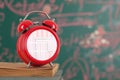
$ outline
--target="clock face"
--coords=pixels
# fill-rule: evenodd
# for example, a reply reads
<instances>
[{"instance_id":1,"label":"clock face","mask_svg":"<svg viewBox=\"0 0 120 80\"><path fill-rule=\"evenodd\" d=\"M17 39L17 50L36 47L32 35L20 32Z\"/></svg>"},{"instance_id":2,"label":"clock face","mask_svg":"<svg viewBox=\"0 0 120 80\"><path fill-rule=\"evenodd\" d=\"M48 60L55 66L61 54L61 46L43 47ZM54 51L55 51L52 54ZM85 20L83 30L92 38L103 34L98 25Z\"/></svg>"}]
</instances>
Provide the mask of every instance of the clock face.
<instances>
[{"instance_id":1,"label":"clock face","mask_svg":"<svg viewBox=\"0 0 120 80\"><path fill-rule=\"evenodd\" d=\"M38 60L46 60L52 57L55 53L57 49L57 41L54 35L50 31L43 29L40 29L33 31L29 36L27 40L27 49L30 55L34 58Z\"/></svg>"}]
</instances>

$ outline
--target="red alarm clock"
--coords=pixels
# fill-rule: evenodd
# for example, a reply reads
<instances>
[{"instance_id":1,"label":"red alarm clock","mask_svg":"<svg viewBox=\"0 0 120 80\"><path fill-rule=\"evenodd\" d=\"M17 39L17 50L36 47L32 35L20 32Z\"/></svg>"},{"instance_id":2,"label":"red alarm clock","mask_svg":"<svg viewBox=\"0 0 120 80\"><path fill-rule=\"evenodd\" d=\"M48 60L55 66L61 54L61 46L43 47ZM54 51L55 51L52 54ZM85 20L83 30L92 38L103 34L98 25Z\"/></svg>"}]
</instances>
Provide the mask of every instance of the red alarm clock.
<instances>
[{"instance_id":1,"label":"red alarm clock","mask_svg":"<svg viewBox=\"0 0 120 80\"><path fill-rule=\"evenodd\" d=\"M29 65L27 66L39 66L44 65L48 63L52 66L52 63L51 62L56 59L59 53L60 49L60 41L58 36L56 32L58 30L58 26L48 15L48 14L42 11L34 11L27 13L27 14L23 20L22 20L18 26L17 30L20 34L21 33L18 39L16 47L17 47L17 50L18 54L22 60L23 61L27 64ZM36 13L37 12L45 15L49 18L48 19L43 21L42 24L36 24L36 22L33 22L30 20L25 19L32 13Z\"/></svg>"}]
</instances>

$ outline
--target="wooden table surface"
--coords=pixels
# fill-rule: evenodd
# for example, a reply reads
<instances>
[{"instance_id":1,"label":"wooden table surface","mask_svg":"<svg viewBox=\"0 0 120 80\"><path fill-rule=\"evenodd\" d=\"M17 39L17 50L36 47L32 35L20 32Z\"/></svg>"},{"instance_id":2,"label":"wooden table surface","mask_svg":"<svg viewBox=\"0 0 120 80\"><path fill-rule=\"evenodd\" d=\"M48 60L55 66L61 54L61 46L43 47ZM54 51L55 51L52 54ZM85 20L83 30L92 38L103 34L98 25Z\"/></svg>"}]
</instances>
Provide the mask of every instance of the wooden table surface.
<instances>
[{"instance_id":1,"label":"wooden table surface","mask_svg":"<svg viewBox=\"0 0 120 80\"><path fill-rule=\"evenodd\" d=\"M28 68L26 64L22 63L14 63L4 62L0 62L0 77L53 77L55 75L59 68L59 64L55 63L54 65L53 63L53 68L51 68L49 64L43 65L45 66L37 67L32 67Z\"/></svg>"}]
</instances>

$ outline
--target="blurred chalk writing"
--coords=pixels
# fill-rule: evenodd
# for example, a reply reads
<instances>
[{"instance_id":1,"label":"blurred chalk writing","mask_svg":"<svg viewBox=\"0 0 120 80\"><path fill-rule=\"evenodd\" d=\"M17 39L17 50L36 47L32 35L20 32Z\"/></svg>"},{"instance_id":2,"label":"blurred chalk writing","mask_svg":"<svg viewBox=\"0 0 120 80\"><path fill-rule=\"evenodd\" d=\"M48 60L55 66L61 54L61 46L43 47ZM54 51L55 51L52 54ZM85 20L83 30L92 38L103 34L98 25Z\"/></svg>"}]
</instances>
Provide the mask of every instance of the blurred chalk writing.
<instances>
[{"instance_id":1,"label":"blurred chalk writing","mask_svg":"<svg viewBox=\"0 0 120 80\"><path fill-rule=\"evenodd\" d=\"M65 80L120 80L120 68L119 70L120 64L120 37L119 39L120 33L120 1L118 0L0 0L0 61L5 61L16 62L20 61L16 51L16 45L17 37L19 36L16 30L19 22L19 19L24 17L27 12L35 10L41 10L47 12L51 17L56 19L57 24L59 25L59 29L58 33L61 39L61 49L59 57L54 61L60 63L60 68L63 69L63 76ZM34 18L29 18L34 21L37 20L42 20L42 17L38 18L39 14L37 15L30 15L32 16L30 17L35 16Z\"/></svg>"}]
</instances>

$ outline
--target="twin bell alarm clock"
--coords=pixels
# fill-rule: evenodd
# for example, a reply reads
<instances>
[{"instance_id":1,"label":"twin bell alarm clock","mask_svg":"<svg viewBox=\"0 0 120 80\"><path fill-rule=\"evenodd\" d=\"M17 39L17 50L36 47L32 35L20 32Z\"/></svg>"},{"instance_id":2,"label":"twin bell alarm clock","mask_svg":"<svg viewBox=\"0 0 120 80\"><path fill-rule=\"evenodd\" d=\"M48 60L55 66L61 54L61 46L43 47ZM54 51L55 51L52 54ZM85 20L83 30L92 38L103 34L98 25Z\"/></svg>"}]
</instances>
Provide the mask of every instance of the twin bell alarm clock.
<instances>
[{"instance_id":1,"label":"twin bell alarm clock","mask_svg":"<svg viewBox=\"0 0 120 80\"><path fill-rule=\"evenodd\" d=\"M27 13L25 17L20 22L18 26L17 30L20 34L20 36L18 38L16 48L17 48L17 52L19 56L22 60L24 62L29 66L39 66L44 65L49 63L52 67L52 61L56 59L59 53L60 49L60 41L58 36L56 32L57 32L58 28L58 26L54 21L54 20L49 17L48 14L42 11L32 11L28 13ZM41 24L36 24L40 22L38 21L37 23L32 21L26 18L31 14L33 13L39 13L44 15L47 16L48 19L43 20Z\"/></svg>"}]
</instances>

